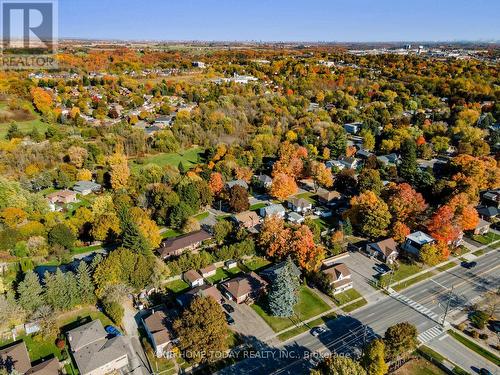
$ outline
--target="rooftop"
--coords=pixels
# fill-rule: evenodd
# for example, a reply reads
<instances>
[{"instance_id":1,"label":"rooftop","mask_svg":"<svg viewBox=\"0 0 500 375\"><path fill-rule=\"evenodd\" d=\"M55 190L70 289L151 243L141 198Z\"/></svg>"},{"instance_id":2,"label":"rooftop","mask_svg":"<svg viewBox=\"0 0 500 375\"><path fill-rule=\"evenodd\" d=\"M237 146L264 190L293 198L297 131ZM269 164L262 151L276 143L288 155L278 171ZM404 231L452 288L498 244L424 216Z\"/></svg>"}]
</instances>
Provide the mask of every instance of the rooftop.
<instances>
[{"instance_id":1,"label":"rooftop","mask_svg":"<svg viewBox=\"0 0 500 375\"><path fill-rule=\"evenodd\" d=\"M406 238L420 245L423 245L435 241L432 237L425 233L421 231L410 233Z\"/></svg>"}]
</instances>

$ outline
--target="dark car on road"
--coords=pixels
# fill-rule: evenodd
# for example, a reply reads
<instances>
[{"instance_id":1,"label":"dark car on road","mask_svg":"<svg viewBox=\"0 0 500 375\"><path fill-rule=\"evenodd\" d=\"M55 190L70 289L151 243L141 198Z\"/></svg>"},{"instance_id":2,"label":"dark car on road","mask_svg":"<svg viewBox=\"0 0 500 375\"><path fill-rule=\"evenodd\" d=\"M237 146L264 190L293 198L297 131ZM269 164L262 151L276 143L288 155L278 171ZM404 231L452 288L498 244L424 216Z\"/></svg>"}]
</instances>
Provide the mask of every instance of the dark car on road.
<instances>
[{"instance_id":1,"label":"dark car on road","mask_svg":"<svg viewBox=\"0 0 500 375\"><path fill-rule=\"evenodd\" d=\"M222 305L225 310L229 313L233 313L235 310L232 306L226 303L225 303Z\"/></svg>"},{"instance_id":2,"label":"dark car on road","mask_svg":"<svg viewBox=\"0 0 500 375\"><path fill-rule=\"evenodd\" d=\"M467 269L471 269L475 267L477 264L477 262L473 261L469 262L463 261L462 263L461 261L461 266Z\"/></svg>"},{"instance_id":3,"label":"dark car on road","mask_svg":"<svg viewBox=\"0 0 500 375\"><path fill-rule=\"evenodd\" d=\"M229 314L225 312L226 322L227 320L228 325L233 325L235 322L233 318Z\"/></svg>"},{"instance_id":4,"label":"dark car on road","mask_svg":"<svg viewBox=\"0 0 500 375\"><path fill-rule=\"evenodd\" d=\"M110 335L117 336L122 336L122 333L115 327L111 325L109 325L105 327L105 331Z\"/></svg>"}]
</instances>

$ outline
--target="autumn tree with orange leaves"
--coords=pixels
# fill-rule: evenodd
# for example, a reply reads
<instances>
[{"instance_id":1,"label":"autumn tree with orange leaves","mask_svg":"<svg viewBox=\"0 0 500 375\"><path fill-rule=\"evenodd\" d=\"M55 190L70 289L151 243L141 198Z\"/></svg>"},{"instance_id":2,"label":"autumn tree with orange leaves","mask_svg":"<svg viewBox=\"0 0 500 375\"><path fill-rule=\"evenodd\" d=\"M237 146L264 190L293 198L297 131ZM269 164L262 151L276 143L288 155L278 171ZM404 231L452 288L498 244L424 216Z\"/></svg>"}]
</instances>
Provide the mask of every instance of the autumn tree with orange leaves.
<instances>
[{"instance_id":1,"label":"autumn tree with orange leaves","mask_svg":"<svg viewBox=\"0 0 500 375\"><path fill-rule=\"evenodd\" d=\"M327 168L325 164L320 162L311 162L311 175L315 183L316 191L318 186L331 187L333 184L333 177L331 169Z\"/></svg>"},{"instance_id":2,"label":"autumn tree with orange leaves","mask_svg":"<svg viewBox=\"0 0 500 375\"><path fill-rule=\"evenodd\" d=\"M400 222L410 227L420 220L420 216L425 212L428 206L421 194L417 192L407 183L395 184L391 183L386 189L383 195L386 201L394 222Z\"/></svg>"},{"instance_id":3,"label":"autumn tree with orange leaves","mask_svg":"<svg viewBox=\"0 0 500 375\"><path fill-rule=\"evenodd\" d=\"M222 191L224 187L224 183L223 181L222 174L218 172L214 172L210 174L209 187L214 196L218 196Z\"/></svg>"},{"instance_id":4,"label":"autumn tree with orange leaves","mask_svg":"<svg viewBox=\"0 0 500 375\"><path fill-rule=\"evenodd\" d=\"M296 193L298 189L297 185L294 179L290 176L284 173L279 173L274 176L271 187L270 192L271 195L276 198L282 200L286 199L287 197Z\"/></svg>"}]
</instances>

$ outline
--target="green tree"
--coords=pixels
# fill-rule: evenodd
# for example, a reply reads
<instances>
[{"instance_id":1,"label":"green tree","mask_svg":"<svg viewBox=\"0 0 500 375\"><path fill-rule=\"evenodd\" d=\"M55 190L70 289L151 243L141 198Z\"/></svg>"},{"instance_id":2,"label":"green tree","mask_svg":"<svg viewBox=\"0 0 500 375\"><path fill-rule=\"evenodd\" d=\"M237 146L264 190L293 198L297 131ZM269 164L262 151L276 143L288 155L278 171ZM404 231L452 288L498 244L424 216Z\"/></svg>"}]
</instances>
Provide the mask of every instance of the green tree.
<instances>
[{"instance_id":1,"label":"green tree","mask_svg":"<svg viewBox=\"0 0 500 375\"><path fill-rule=\"evenodd\" d=\"M317 370L312 370L310 375L366 375L367 373L360 364L356 361L348 357L344 356L333 355L333 356L328 357L322 362L320 364Z\"/></svg>"},{"instance_id":2,"label":"green tree","mask_svg":"<svg viewBox=\"0 0 500 375\"><path fill-rule=\"evenodd\" d=\"M188 351L195 362L210 363L220 359L220 353L225 352L228 348L228 334L229 334L225 317L221 307L217 301L210 297L196 297L182 313L179 318L174 321L173 326L176 333L180 340L179 347L182 352Z\"/></svg>"},{"instance_id":3,"label":"green tree","mask_svg":"<svg viewBox=\"0 0 500 375\"><path fill-rule=\"evenodd\" d=\"M293 269L296 268L290 257L288 257L284 267L276 271L275 277L271 285L268 295L268 302L270 311L272 315L282 317L291 317L294 313L294 308L298 301L298 292L300 285L300 279L294 274Z\"/></svg>"},{"instance_id":4,"label":"green tree","mask_svg":"<svg viewBox=\"0 0 500 375\"><path fill-rule=\"evenodd\" d=\"M364 351L361 363L366 370L369 375L383 375L387 374L388 370L388 366L385 361L385 345L383 340L379 339L375 339L368 344Z\"/></svg>"},{"instance_id":5,"label":"green tree","mask_svg":"<svg viewBox=\"0 0 500 375\"><path fill-rule=\"evenodd\" d=\"M419 170L418 165L416 160L417 156L416 142L411 138L406 138L401 145L401 162L399 166L399 175L403 178L410 182L414 181Z\"/></svg>"},{"instance_id":6,"label":"green tree","mask_svg":"<svg viewBox=\"0 0 500 375\"><path fill-rule=\"evenodd\" d=\"M82 304L91 304L95 303L94 285L91 276L89 268L85 261L81 261L78 266L77 271L77 277L76 275L77 280L79 296Z\"/></svg>"},{"instance_id":7,"label":"green tree","mask_svg":"<svg viewBox=\"0 0 500 375\"><path fill-rule=\"evenodd\" d=\"M141 232L139 227L130 214L128 208L123 205L119 210L120 226L122 233L121 237L122 239L122 246L135 252L141 254L146 254L150 255L152 251L149 244L147 240Z\"/></svg>"},{"instance_id":8,"label":"green tree","mask_svg":"<svg viewBox=\"0 0 500 375\"><path fill-rule=\"evenodd\" d=\"M346 218L343 223L343 231L344 235L352 235L353 231L351 222L349 218Z\"/></svg>"},{"instance_id":9,"label":"green tree","mask_svg":"<svg viewBox=\"0 0 500 375\"><path fill-rule=\"evenodd\" d=\"M22 138L25 136L24 135L15 122L12 122L9 127L6 135L5 138L9 140L16 138Z\"/></svg>"},{"instance_id":10,"label":"green tree","mask_svg":"<svg viewBox=\"0 0 500 375\"><path fill-rule=\"evenodd\" d=\"M407 322L403 322L392 326L387 329L384 336L384 341L386 348L386 358L389 362L405 356L415 350L417 346L417 330L415 326Z\"/></svg>"},{"instance_id":11,"label":"green tree","mask_svg":"<svg viewBox=\"0 0 500 375\"><path fill-rule=\"evenodd\" d=\"M60 223L55 225L48 233L48 241L52 246L57 245L64 247L66 249L70 249L74 244L76 238L72 231L64 224Z\"/></svg>"},{"instance_id":12,"label":"green tree","mask_svg":"<svg viewBox=\"0 0 500 375\"><path fill-rule=\"evenodd\" d=\"M214 238L219 244L223 243L226 238L233 230L233 225L230 221L226 220L220 220L215 224L214 229Z\"/></svg>"},{"instance_id":13,"label":"green tree","mask_svg":"<svg viewBox=\"0 0 500 375\"><path fill-rule=\"evenodd\" d=\"M18 290L18 296L19 294L18 302L26 311L31 313L44 304L43 288L40 283L38 276L31 270L26 273L23 281L19 283Z\"/></svg>"},{"instance_id":14,"label":"green tree","mask_svg":"<svg viewBox=\"0 0 500 375\"><path fill-rule=\"evenodd\" d=\"M376 195L380 195L381 189L382 191L383 186L379 171L375 169L368 169L364 168L359 175L358 179L359 189L360 192L369 191L367 190L373 191Z\"/></svg>"},{"instance_id":15,"label":"green tree","mask_svg":"<svg viewBox=\"0 0 500 375\"><path fill-rule=\"evenodd\" d=\"M234 185L229 192L229 205L232 211L237 212L241 212L245 211L249 209L249 195L247 190L243 187L238 185Z\"/></svg>"}]
</instances>

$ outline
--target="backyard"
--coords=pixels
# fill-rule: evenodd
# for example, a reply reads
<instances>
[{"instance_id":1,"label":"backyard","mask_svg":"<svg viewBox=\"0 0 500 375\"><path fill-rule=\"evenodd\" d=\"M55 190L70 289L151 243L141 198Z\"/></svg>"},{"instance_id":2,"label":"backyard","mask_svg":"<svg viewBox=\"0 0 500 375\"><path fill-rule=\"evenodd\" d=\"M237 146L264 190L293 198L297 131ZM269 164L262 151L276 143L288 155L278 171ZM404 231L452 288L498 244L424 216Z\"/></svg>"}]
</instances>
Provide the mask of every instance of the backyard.
<instances>
[{"instance_id":1,"label":"backyard","mask_svg":"<svg viewBox=\"0 0 500 375\"><path fill-rule=\"evenodd\" d=\"M269 265L271 262L264 258L260 257L253 257L252 259L244 261L243 264L251 271L256 271L261 269Z\"/></svg>"},{"instance_id":2,"label":"backyard","mask_svg":"<svg viewBox=\"0 0 500 375\"><path fill-rule=\"evenodd\" d=\"M290 318L282 318L269 315L265 298L252 305L252 307L266 322L275 332L281 331L301 321L309 319L322 313L330 309L330 307L318 296L310 289L305 286L300 287L298 302L295 308L295 315Z\"/></svg>"},{"instance_id":3,"label":"backyard","mask_svg":"<svg viewBox=\"0 0 500 375\"><path fill-rule=\"evenodd\" d=\"M216 273L215 275L207 278L207 279L211 284L215 284L220 282L221 280L225 280L235 276L236 275L242 272L242 270L238 267L234 267L229 269L225 269L221 267L216 269Z\"/></svg>"},{"instance_id":4,"label":"backyard","mask_svg":"<svg viewBox=\"0 0 500 375\"><path fill-rule=\"evenodd\" d=\"M181 293L189 289L189 285L183 280L182 279L178 279L169 282L165 285L166 289L173 293Z\"/></svg>"}]
</instances>

